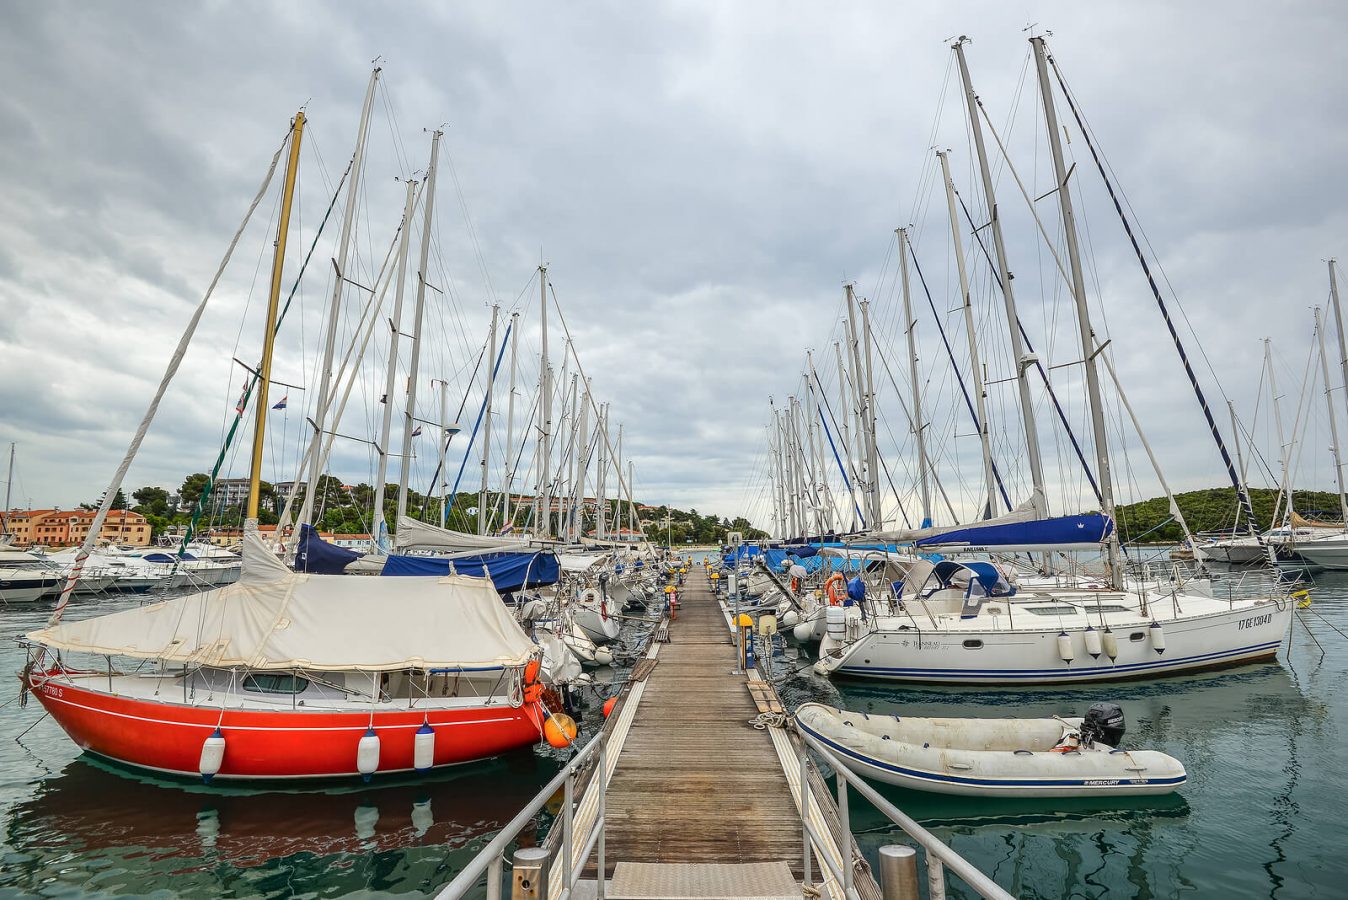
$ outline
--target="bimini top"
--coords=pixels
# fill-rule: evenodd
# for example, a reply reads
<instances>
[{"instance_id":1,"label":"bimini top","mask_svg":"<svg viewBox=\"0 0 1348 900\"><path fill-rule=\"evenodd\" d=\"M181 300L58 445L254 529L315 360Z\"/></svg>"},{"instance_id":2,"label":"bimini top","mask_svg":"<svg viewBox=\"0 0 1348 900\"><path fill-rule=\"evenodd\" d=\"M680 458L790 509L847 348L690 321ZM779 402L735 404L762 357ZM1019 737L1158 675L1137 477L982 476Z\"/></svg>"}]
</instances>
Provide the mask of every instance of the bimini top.
<instances>
[{"instance_id":1,"label":"bimini top","mask_svg":"<svg viewBox=\"0 0 1348 900\"><path fill-rule=\"evenodd\" d=\"M489 580L459 575L424 578L373 578L295 573L275 557L256 533L245 534L242 573L238 582L221 588L82 621L63 623L26 635L33 642L58 649L225 668L389 671L404 669L486 669L523 665L538 649L509 614Z\"/></svg>"}]
</instances>

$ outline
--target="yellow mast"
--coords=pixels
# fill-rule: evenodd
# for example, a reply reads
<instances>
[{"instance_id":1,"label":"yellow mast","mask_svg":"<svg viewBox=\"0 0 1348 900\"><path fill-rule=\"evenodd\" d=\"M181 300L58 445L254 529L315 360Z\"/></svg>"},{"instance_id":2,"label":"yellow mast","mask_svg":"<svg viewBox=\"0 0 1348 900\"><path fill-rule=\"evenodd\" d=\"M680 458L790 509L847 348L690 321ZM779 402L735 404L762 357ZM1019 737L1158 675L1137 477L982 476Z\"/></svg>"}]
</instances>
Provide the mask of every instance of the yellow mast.
<instances>
[{"instance_id":1,"label":"yellow mast","mask_svg":"<svg viewBox=\"0 0 1348 900\"><path fill-rule=\"evenodd\" d=\"M284 183L280 218L274 256L261 364L257 378L255 431L252 450L251 468L245 528L255 528L258 515L261 470L267 412L269 408L268 397L273 354L274 337L282 283L284 259L305 117L302 110L297 113L292 125L291 144Z\"/></svg>"}]
</instances>

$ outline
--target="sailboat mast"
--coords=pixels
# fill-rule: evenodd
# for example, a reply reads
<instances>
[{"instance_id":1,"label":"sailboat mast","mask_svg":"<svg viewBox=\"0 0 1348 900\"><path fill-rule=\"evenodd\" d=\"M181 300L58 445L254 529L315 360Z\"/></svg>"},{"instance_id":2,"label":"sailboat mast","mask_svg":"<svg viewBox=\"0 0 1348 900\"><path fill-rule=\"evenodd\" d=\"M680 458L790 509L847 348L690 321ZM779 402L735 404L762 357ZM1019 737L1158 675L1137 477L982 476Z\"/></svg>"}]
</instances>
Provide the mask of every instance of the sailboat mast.
<instances>
[{"instance_id":1,"label":"sailboat mast","mask_svg":"<svg viewBox=\"0 0 1348 900\"><path fill-rule=\"evenodd\" d=\"M1036 514L1041 517L1047 514L1047 502L1037 429L1028 373L1035 360L1027 355L1019 328L1019 322L992 179L978 112L978 99L973 89L963 50L967 38L962 37L953 45L962 82L973 141L980 169L982 186L989 215L1011 346L1016 368L1016 377L1027 449L1027 459L1035 494L1034 499Z\"/></svg>"},{"instance_id":2,"label":"sailboat mast","mask_svg":"<svg viewBox=\"0 0 1348 900\"><path fill-rule=\"evenodd\" d=\"M245 530L255 531L257 526L266 419L270 407L268 397L272 367L276 321L279 307L285 255L305 117L302 110L296 113L291 138L291 144L284 184L274 257L255 401L256 413L245 524Z\"/></svg>"},{"instance_id":3,"label":"sailboat mast","mask_svg":"<svg viewBox=\"0 0 1348 900\"><path fill-rule=\"evenodd\" d=\"M869 462L864 377L860 352L860 339L858 333L858 314L853 284L845 285L845 296L848 314L844 324L848 340L849 381L851 388L851 407L856 445L857 469L868 527L876 528L872 507L872 473L869 469Z\"/></svg>"},{"instance_id":4,"label":"sailboat mast","mask_svg":"<svg viewBox=\"0 0 1348 900\"><path fill-rule=\"evenodd\" d=\"M492 426L495 371L493 361L497 353L496 342L499 306L493 304L489 332L485 398L483 412L483 438L481 454L481 474L478 509L478 531L480 535L486 533L488 478L490 458L490 441Z\"/></svg>"},{"instance_id":5,"label":"sailboat mast","mask_svg":"<svg viewBox=\"0 0 1348 900\"><path fill-rule=\"evenodd\" d=\"M541 339L539 388L541 413L540 418L541 427L539 436L540 454L539 490L535 491L535 501L538 506L535 522L540 537L549 537L551 530L551 457L552 404L548 346L547 271L546 265L540 265L538 270L540 290L540 319Z\"/></svg>"},{"instance_id":6,"label":"sailboat mast","mask_svg":"<svg viewBox=\"0 0 1348 900\"><path fill-rule=\"evenodd\" d=\"M1293 512L1293 495L1291 483L1289 452L1290 448L1286 440L1281 411L1281 406L1276 381L1276 375L1272 359L1270 339L1264 338L1264 363L1269 381L1270 399L1273 410L1279 447L1279 459L1282 470L1282 479L1281 490L1285 495L1285 510L1288 520ZM1276 509L1272 524L1276 525L1279 519Z\"/></svg>"},{"instance_id":7,"label":"sailboat mast","mask_svg":"<svg viewBox=\"0 0 1348 900\"><path fill-rule=\"evenodd\" d=\"M1345 494L1343 468L1340 457L1340 447L1337 424L1332 394L1332 390L1320 307L1314 308L1315 324L1319 348L1324 391L1329 418L1331 442L1331 451L1333 459L1342 521L1348 524L1348 498Z\"/></svg>"},{"instance_id":8,"label":"sailboat mast","mask_svg":"<svg viewBox=\"0 0 1348 900\"><path fill-rule=\"evenodd\" d=\"M422 239L418 269L418 281L412 333L410 339L412 343L405 405L397 514L399 519L405 516L408 502L408 485L411 468L412 436L416 426L417 398L421 344L421 335L425 304L425 291L428 279L428 262L431 243L438 153L442 132L437 129L433 134L425 187Z\"/></svg>"},{"instance_id":9,"label":"sailboat mast","mask_svg":"<svg viewBox=\"0 0 1348 900\"><path fill-rule=\"evenodd\" d=\"M862 334L865 349L862 358L864 365L864 397L865 401L863 419L866 431L866 440L868 487L871 503L871 530L881 530L884 525L881 499L876 424L875 396L873 372L873 341L870 320L870 302L863 299L860 303L862 322Z\"/></svg>"},{"instance_id":10,"label":"sailboat mast","mask_svg":"<svg viewBox=\"0 0 1348 900\"><path fill-rule=\"evenodd\" d=\"M923 517L921 527L928 527L932 522L930 489L928 471L915 330L916 320L912 311L908 265L907 229L895 229L898 237L900 275L908 352L912 403L913 428L918 462L920 491Z\"/></svg>"},{"instance_id":11,"label":"sailboat mast","mask_svg":"<svg viewBox=\"0 0 1348 900\"><path fill-rule=\"evenodd\" d=\"M406 185L406 197L399 239L394 307L390 320L390 338L385 383L380 436L375 448L378 455L375 484L374 505L372 513L372 541L377 548L387 549L387 525L384 511L389 453L398 361L398 351L402 325L402 314L412 216L414 211L417 181L408 178Z\"/></svg>"},{"instance_id":12,"label":"sailboat mast","mask_svg":"<svg viewBox=\"0 0 1348 900\"><path fill-rule=\"evenodd\" d=\"M502 494L505 525L512 525L514 518L512 498L516 453L514 446L515 420L515 402L516 396L518 323L519 313L511 313L510 334L510 365L509 388L507 403L507 422L506 455Z\"/></svg>"},{"instance_id":13,"label":"sailboat mast","mask_svg":"<svg viewBox=\"0 0 1348 900\"><path fill-rule=\"evenodd\" d=\"M439 379L440 410L438 436L438 447L439 495L440 499L439 512L439 524L441 528L445 528L447 523L448 499L447 461L448 443L447 437L448 415L448 382L444 379Z\"/></svg>"},{"instance_id":14,"label":"sailboat mast","mask_svg":"<svg viewBox=\"0 0 1348 900\"><path fill-rule=\"evenodd\" d=\"M375 66L371 74L363 104L347 191L337 255L334 264L336 270L326 326L323 361L320 370L320 384L313 417L314 432L307 488L298 519L299 525L310 522L315 506L323 454L317 450L323 443L328 408L331 404L332 380L337 328L340 319L348 252L362 174L364 151L369 128L370 114L381 69Z\"/></svg>"},{"instance_id":15,"label":"sailboat mast","mask_svg":"<svg viewBox=\"0 0 1348 900\"><path fill-rule=\"evenodd\" d=\"M607 540L607 468L610 462L608 455L608 417L609 403L604 403L601 407L598 427L601 439L598 443L597 451L599 456L596 479L597 504L596 509L596 537L600 540Z\"/></svg>"},{"instance_id":16,"label":"sailboat mast","mask_svg":"<svg viewBox=\"0 0 1348 900\"><path fill-rule=\"evenodd\" d=\"M948 212L955 252L955 256L970 356L970 366L974 392L977 423L984 465L986 500L983 517L990 518L996 513L996 475L994 471L986 406L987 397L978 347L966 263L953 182L951 176L947 154L941 150L936 152L941 165L947 198Z\"/></svg>"},{"instance_id":17,"label":"sailboat mast","mask_svg":"<svg viewBox=\"0 0 1348 900\"><path fill-rule=\"evenodd\" d=\"M858 468L854 465L849 413L849 382L843 358L840 342L835 341L834 346L839 385L840 404L837 422L841 431L841 437L848 476L848 493L853 516L853 531L865 523L859 523L856 518L859 513L859 506L856 496L858 477Z\"/></svg>"},{"instance_id":18,"label":"sailboat mast","mask_svg":"<svg viewBox=\"0 0 1348 900\"><path fill-rule=\"evenodd\" d=\"M1328 262L1331 302L1335 318L1341 369L1345 386L1344 401L1348 406L1348 338L1346 338L1339 296L1338 285L1336 274L1336 260L1331 258Z\"/></svg>"},{"instance_id":19,"label":"sailboat mast","mask_svg":"<svg viewBox=\"0 0 1348 900\"><path fill-rule=\"evenodd\" d=\"M1045 47L1042 38L1030 38L1034 50L1045 122L1051 152L1064 235L1069 261L1073 296L1075 301L1097 464L1096 472L1103 514L1113 520L1115 516L1115 506L1102 398L1097 363L1096 339L1091 323L1080 256L1077 230L1051 85L1049 79ZM1107 544L1109 575L1112 585L1117 588L1122 586L1122 571L1119 538L1116 528Z\"/></svg>"},{"instance_id":20,"label":"sailboat mast","mask_svg":"<svg viewBox=\"0 0 1348 900\"><path fill-rule=\"evenodd\" d=\"M9 518L10 514L14 464L15 460L16 442L12 442L9 456L8 473L6 484L5 502L3 511L0 511L0 534L6 536L10 534L9 525Z\"/></svg>"}]
</instances>

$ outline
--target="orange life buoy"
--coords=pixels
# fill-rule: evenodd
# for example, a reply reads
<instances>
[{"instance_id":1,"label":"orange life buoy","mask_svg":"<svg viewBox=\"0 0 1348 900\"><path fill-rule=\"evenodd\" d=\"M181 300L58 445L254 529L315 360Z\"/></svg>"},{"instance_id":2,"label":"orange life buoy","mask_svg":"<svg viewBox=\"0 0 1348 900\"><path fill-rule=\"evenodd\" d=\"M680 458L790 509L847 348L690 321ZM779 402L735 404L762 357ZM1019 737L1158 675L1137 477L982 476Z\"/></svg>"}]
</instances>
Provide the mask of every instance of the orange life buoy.
<instances>
[{"instance_id":1,"label":"orange life buoy","mask_svg":"<svg viewBox=\"0 0 1348 900\"><path fill-rule=\"evenodd\" d=\"M539 674L541 669L541 661L535 657L527 663L524 670L524 681L526 685L532 684L538 681Z\"/></svg>"},{"instance_id":2,"label":"orange life buoy","mask_svg":"<svg viewBox=\"0 0 1348 900\"><path fill-rule=\"evenodd\" d=\"M532 683L525 686L523 693L524 701L531 704L540 702L543 696L545 689L543 684L539 683Z\"/></svg>"},{"instance_id":3,"label":"orange life buoy","mask_svg":"<svg viewBox=\"0 0 1348 900\"><path fill-rule=\"evenodd\" d=\"M841 573L833 573L826 582L825 588L829 604L836 606L840 604L846 595L846 579Z\"/></svg>"}]
</instances>

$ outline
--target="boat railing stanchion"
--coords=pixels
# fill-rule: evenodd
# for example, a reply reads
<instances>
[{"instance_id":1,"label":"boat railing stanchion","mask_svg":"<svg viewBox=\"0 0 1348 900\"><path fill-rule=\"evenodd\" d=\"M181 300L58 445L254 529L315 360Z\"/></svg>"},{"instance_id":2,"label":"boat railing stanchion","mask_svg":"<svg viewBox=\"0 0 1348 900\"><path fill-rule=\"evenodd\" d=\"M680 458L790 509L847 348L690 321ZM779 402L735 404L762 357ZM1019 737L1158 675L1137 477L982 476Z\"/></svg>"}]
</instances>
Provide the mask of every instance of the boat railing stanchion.
<instances>
[{"instance_id":1,"label":"boat railing stanchion","mask_svg":"<svg viewBox=\"0 0 1348 900\"><path fill-rule=\"evenodd\" d=\"M574 785L576 768L574 764L568 767L568 773L564 783L563 826L563 885L567 886L571 884L572 867L574 812Z\"/></svg>"},{"instance_id":2,"label":"boat railing stanchion","mask_svg":"<svg viewBox=\"0 0 1348 900\"><path fill-rule=\"evenodd\" d=\"M502 883L504 864L504 855L496 854L490 864L487 875L486 894L487 900L502 900Z\"/></svg>"},{"instance_id":3,"label":"boat railing stanchion","mask_svg":"<svg viewBox=\"0 0 1348 900\"><path fill-rule=\"evenodd\" d=\"M927 852L928 900L946 900L944 869L942 862L932 852Z\"/></svg>"},{"instance_id":4,"label":"boat railing stanchion","mask_svg":"<svg viewBox=\"0 0 1348 900\"><path fill-rule=\"evenodd\" d=\"M602 733L599 738L601 742L598 753L598 768L597 775L599 780L598 795L598 808L595 825L598 829L597 844L597 864L596 868L597 888L597 900L606 900L606 795L608 786L607 759L607 735Z\"/></svg>"},{"instance_id":5,"label":"boat railing stanchion","mask_svg":"<svg viewBox=\"0 0 1348 900\"><path fill-rule=\"evenodd\" d=\"M811 885L812 878L811 865L811 840L808 821L810 793L808 783L808 761L806 747L802 741L799 748L799 778L800 806L802 826L803 858L802 864L803 884L807 887Z\"/></svg>"},{"instance_id":6,"label":"boat railing stanchion","mask_svg":"<svg viewBox=\"0 0 1348 900\"><path fill-rule=\"evenodd\" d=\"M852 858L851 847L851 834L848 789L847 780L840 774L836 774L838 814L841 832L838 837L838 846L842 861L844 888L844 896L851 897L853 893L855 863Z\"/></svg>"}]
</instances>

